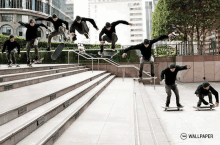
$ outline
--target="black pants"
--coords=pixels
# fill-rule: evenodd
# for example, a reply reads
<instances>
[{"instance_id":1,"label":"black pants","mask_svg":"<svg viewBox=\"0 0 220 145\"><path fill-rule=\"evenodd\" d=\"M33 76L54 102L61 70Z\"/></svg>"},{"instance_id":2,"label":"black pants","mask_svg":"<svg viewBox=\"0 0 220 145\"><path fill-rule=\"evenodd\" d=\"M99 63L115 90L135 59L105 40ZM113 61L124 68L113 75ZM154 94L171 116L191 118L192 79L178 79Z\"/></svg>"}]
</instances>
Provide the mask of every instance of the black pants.
<instances>
[{"instance_id":1,"label":"black pants","mask_svg":"<svg viewBox=\"0 0 220 145\"><path fill-rule=\"evenodd\" d=\"M75 29L81 34L83 34L87 33L88 35L89 29L86 23L87 22L81 22L82 26L82 28L80 28L76 26Z\"/></svg>"},{"instance_id":2,"label":"black pants","mask_svg":"<svg viewBox=\"0 0 220 145\"><path fill-rule=\"evenodd\" d=\"M144 64L144 62L149 61L151 65L151 74L154 74L154 59L152 55L148 61L146 58L142 57L140 59L140 64L139 77L142 77L143 68Z\"/></svg>"},{"instance_id":3,"label":"black pants","mask_svg":"<svg viewBox=\"0 0 220 145\"><path fill-rule=\"evenodd\" d=\"M6 54L8 62L8 65L11 64L11 61L10 56L12 56L12 63L14 64L16 64L15 54L15 50L10 50L12 51L7 51Z\"/></svg>"},{"instance_id":4,"label":"black pants","mask_svg":"<svg viewBox=\"0 0 220 145\"><path fill-rule=\"evenodd\" d=\"M51 48L51 41L52 37L59 35L64 35L62 36L66 37L65 32L65 28L61 26L60 26L58 30L59 31L54 31L51 33L50 34L48 37L48 46L46 47Z\"/></svg>"},{"instance_id":5,"label":"black pants","mask_svg":"<svg viewBox=\"0 0 220 145\"><path fill-rule=\"evenodd\" d=\"M165 87L167 95L166 106L169 106L170 102L171 95L171 91L172 89L176 97L176 105L179 106L180 105L179 92L176 84L172 85L169 85L165 84Z\"/></svg>"},{"instance_id":6,"label":"black pants","mask_svg":"<svg viewBox=\"0 0 220 145\"><path fill-rule=\"evenodd\" d=\"M38 60L39 59L38 44L38 39L36 38L34 39L33 39L29 41L28 40L26 45L27 53L27 64L29 64L31 60L29 59L31 59L30 56L30 52L32 45L35 49L35 60Z\"/></svg>"},{"instance_id":7,"label":"black pants","mask_svg":"<svg viewBox=\"0 0 220 145\"><path fill-rule=\"evenodd\" d=\"M212 96L211 91L210 93L206 95L202 95L202 99L203 98L206 96L208 96L209 100L209 103L213 103L212 100ZM198 104L197 102L197 106L200 106L202 102L199 98ZM198 95L197 93L197 97L200 97Z\"/></svg>"},{"instance_id":8,"label":"black pants","mask_svg":"<svg viewBox=\"0 0 220 145\"><path fill-rule=\"evenodd\" d=\"M101 41L105 41L103 42L107 41L108 43L112 43L112 48L115 48L115 43L117 42L118 38L116 34L117 33L112 33L112 39L111 39L106 35L103 36ZM102 43L100 47L102 49L99 51L103 52L104 45L103 47Z\"/></svg>"}]
</instances>

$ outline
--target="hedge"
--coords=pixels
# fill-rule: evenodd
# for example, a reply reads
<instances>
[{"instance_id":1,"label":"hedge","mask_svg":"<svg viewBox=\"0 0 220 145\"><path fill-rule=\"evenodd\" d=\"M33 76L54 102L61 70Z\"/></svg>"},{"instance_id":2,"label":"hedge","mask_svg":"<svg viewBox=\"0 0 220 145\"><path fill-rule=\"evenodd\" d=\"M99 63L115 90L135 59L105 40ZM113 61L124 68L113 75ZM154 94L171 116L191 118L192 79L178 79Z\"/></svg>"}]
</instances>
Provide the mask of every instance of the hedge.
<instances>
[{"instance_id":1,"label":"hedge","mask_svg":"<svg viewBox=\"0 0 220 145\"><path fill-rule=\"evenodd\" d=\"M15 40L19 43L21 47L21 51L26 51L26 42L24 38L19 37L15 36ZM1 34L0 35L0 49L4 48L3 47L4 42L9 39L9 36ZM84 44L85 49L99 49L100 45L101 44ZM39 41L38 46L39 50L45 50L47 47L47 41ZM77 44L73 43L65 43L66 48L64 49L67 50L70 48L67 47L71 47L70 49L77 49ZM56 48L61 42L52 42L51 44L51 48L52 50ZM110 44L105 44L104 47L106 49L110 49ZM116 44L116 48L121 48L121 45ZM34 48L30 49L33 50L34 50Z\"/></svg>"}]
</instances>

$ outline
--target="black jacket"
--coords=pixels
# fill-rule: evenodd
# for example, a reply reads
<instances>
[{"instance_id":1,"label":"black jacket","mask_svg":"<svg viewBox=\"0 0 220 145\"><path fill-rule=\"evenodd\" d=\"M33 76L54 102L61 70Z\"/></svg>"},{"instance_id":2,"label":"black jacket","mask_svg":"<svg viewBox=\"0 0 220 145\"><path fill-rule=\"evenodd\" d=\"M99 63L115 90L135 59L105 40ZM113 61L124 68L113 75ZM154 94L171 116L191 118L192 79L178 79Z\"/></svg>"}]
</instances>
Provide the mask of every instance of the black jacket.
<instances>
[{"instance_id":1,"label":"black jacket","mask_svg":"<svg viewBox=\"0 0 220 145\"><path fill-rule=\"evenodd\" d=\"M15 48L17 48L18 52L19 55L20 53L20 46L17 41L11 42L10 40L6 40L3 46L2 53L6 51L4 50L7 50L9 52L13 50Z\"/></svg>"},{"instance_id":2,"label":"black jacket","mask_svg":"<svg viewBox=\"0 0 220 145\"><path fill-rule=\"evenodd\" d=\"M163 80L164 79L164 75L165 75L165 81L166 85L174 85L175 83L176 78L178 71L184 70L187 69L187 66L182 66L176 65L176 68L174 72L171 72L169 67L168 67L161 72L161 80Z\"/></svg>"},{"instance_id":3,"label":"black jacket","mask_svg":"<svg viewBox=\"0 0 220 145\"><path fill-rule=\"evenodd\" d=\"M75 28L77 27L81 29L82 29L82 24L83 20L84 22L89 21L93 26L93 27L97 29L98 28L94 20L89 18L86 18L82 17L81 22L81 23L78 23L75 18L75 20L74 20L70 28L70 33L74 32L75 34Z\"/></svg>"},{"instance_id":4,"label":"black jacket","mask_svg":"<svg viewBox=\"0 0 220 145\"><path fill-rule=\"evenodd\" d=\"M29 40L36 39L38 37L37 34L38 30L37 29L41 26L46 28L47 30L48 27L41 23L42 24L36 24L33 26L32 27L29 23L17 22L19 23L23 26L27 28L26 33L26 41L31 41Z\"/></svg>"},{"instance_id":5,"label":"black jacket","mask_svg":"<svg viewBox=\"0 0 220 145\"><path fill-rule=\"evenodd\" d=\"M63 20L59 18L58 19L57 21L53 21L53 18L51 17L48 18L39 18L35 19L36 21L39 20L43 20L52 22L54 26L55 31L58 31L59 27L63 25L62 24L63 22L66 26L67 31L69 27L68 26L68 22Z\"/></svg>"},{"instance_id":6,"label":"black jacket","mask_svg":"<svg viewBox=\"0 0 220 145\"><path fill-rule=\"evenodd\" d=\"M139 44L132 46L129 47L124 50L124 53L127 53L127 51L136 49L140 50L142 55L145 59L149 60L149 59L151 56L151 48L154 43L158 41L163 39L168 38L168 35L163 35L158 38L156 39L149 40L150 42L149 46L146 48L144 45L144 43Z\"/></svg>"},{"instance_id":7,"label":"black jacket","mask_svg":"<svg viewBox=\"0 0 220 145\"><path fill-rule=\"evenodd\" d=\"M106 34L111 41L112 37L112 34L113 32L116 33L115 27L119 24L124 24L128 25L130 24L126 21L121 20L117 21L116 21L112 23L111 22L111 27L110 31L107 30L105 26L104 26L99 35L99 41L101 41L102 35L105 34Z\"/></svg>"},{"instance_id":8,"label":"black jacket","mask_svg":"<svg viewBox=\"0 0 220 145\"><path fill-rule=\"evenodd\" d=\"M216 102L219 102L219 98L218 93L211 85L209 89L209 90L204 89L202 84L198 86L196 91L195 92L196 95L197 93L200 99L204 104L208 105L208 102L204 100L205 99L201 96L204 95L208 95L211 90L212 95L213 93L216 99Z\"/></svg>"}]
</instances>

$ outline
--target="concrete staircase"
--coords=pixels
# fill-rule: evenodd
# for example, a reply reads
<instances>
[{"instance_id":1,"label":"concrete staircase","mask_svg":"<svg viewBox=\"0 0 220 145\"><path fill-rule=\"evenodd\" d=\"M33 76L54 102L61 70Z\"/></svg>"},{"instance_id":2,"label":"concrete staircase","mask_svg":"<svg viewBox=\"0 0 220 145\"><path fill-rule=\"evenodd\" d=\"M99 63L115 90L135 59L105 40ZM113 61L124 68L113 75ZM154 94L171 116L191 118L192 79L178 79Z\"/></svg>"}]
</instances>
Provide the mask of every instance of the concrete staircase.
<instances>
[{"instance_id":1,"label":"concrete staircase","mask_svg":"<svg viewBox=\"0 0 220 145\"><path fill-rule=\"evenodd\" d=\"M32 68L23 67L19 68L0 69L0 145L12 145L16 144L20 145L53 144L57 139L82 113L105 88L116 77L105 71L91 71L83 66L76 64L72 64L70 65L36 65Z\"/></svg>"}]
</instances>

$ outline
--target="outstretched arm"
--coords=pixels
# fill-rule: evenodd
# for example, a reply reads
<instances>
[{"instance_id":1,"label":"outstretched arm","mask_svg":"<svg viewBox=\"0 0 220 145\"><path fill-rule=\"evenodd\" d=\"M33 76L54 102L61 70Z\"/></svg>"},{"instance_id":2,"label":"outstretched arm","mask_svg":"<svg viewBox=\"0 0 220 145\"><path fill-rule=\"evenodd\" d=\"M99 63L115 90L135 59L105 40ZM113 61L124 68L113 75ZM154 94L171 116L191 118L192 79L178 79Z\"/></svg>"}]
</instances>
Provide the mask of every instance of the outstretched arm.
<instances>
[{"instance_id":1,"label":"outstretched arm","mask_svg":"<svg viewBox=\"0 0 220 145\"><path fill-rule=\"evenodd\" d=\"M89 21L93 26L93 27L97 29L98 28L94 20L90 18L82 18L82 21Z\"/></svg>"},{"instance_id":2,"label":"outstretched arm","mask_svg":"<svg viewBox=\"0 0 220 145\"><path fill-rule=\"evenodd\" d=\"M101 40L103 33L104 35L104 29L106 28L103 28L99 35L99 41L103 41Z\"/></svg>"},{"instance_id":3,"label":"outstretched arm","mask_svg":"<svg viewBox=\"0 0 220 145\"><path fill-rule=\"evenodd\" d=\"M28 27L29 24L28 23L24 23L20 21L18 23L25 27Z\"/></svg>"},{"instance_id":4,"label":"outstretched arm","mask_svg":"<svg viewBox=\"0 0 220 145\"><path fill-rule=\"evenodd\" d=\"M164 69L161 73L161 82L164 78L165 72L166 69Z\"/></svg>"},{"instance_id":5,"label":"outstretched arm","mask_svg":"<svg viewBox=\"0 0 220 145\"><path fill-rule=\"evenodd\" d=\"M183 70L187 69L187 65L183 66L181 66L177 65L176 68L176 69L180 71Z\"/></svg>"},{"instance_id":6,"label":"outstretched arm","mask_svg":"<svg viewBox=\"0 0 220 145\"><path fill-rule=\"evenodd\" d=\"M2 53L4 53L6 49L7 43L7 42L6 40L3 46Z\"/></svg>"},{"instance_id":7,"label":"outstretched arm","mask_svg":"<svg viewBox=\"0 0 220 145\"><path fill-rule=\"evenodd\" d=\"M38 25L44 27L47 29L48 29L48 27L42 23Z\"/></svg>"},{"instance_id":8,"label":"outstretched arm","mask_svg":"<svg viewBox=\"0 0 220 145\"><path fill-rule=\"evenodd\" d=\"M16 42L16 46L18 51L18 54L20 54L20 46L18 42Z\"/></svg>"},{"instance_id":9,"label":"outstretched arm","mask_svg":"<svg viewBox=\"0 0 220 145\"><path fill-rule=\"evenodd\" d=\"M210 85L210 90L212 93L212 95L213 93L216 99L216 102L219 103L219 99L218 92L211 86Z\"/></svg>"},{"instance_id":10,"label":"outstretched arm","mask_svg":"<svg viewBox=\"0 0 220 145\"><path fill-rule=\"evenodd\" d=\"M134 45L129 47L124 50L124 53L126 53L131 50L140 49L140 48L142 44L137 44L139 45Z\"/></svg>"},{"instance_id":11,"label":"outstretched arm","mask_svg":"<svg viewBox=\"0 0 220 145\"><path fill-rule=\"evenodd\" d=\"M115 26L119 24L124 24L128 25L130 24L126 21L122 20L119 20L114 22L113 21L112 26Z\"/></svg>"},{"instance_id":12,"label":"outstretched arm","mask_svg":"<svg viewBox=\"0 0 220 145\"><path fill-rule=\"evenodd\" d=\"M168 38L168 35L163 35L155 39L150 40L151 42L151 44L156 43L158 41Z\"/></svg>"},{"instance_id":13,"label":"outstretched arm","mask_svg":"<svg viewBox=\"0 0 220 145\"><path fill-rule=\"evenodd\" d=\"M39 20L52 21L52 17L47 17L49 18L39 18L35 19L36 21Z\"/></svg>"}]
</instances>

